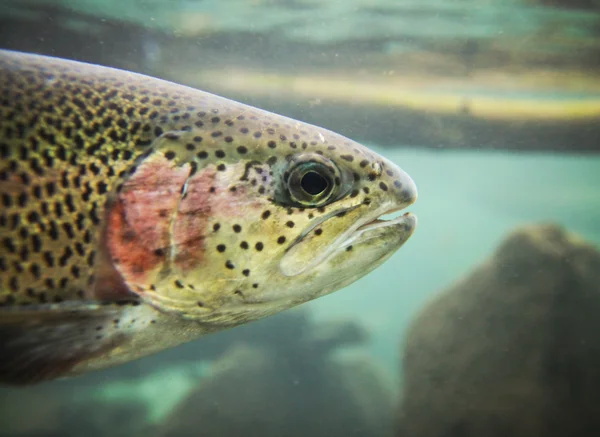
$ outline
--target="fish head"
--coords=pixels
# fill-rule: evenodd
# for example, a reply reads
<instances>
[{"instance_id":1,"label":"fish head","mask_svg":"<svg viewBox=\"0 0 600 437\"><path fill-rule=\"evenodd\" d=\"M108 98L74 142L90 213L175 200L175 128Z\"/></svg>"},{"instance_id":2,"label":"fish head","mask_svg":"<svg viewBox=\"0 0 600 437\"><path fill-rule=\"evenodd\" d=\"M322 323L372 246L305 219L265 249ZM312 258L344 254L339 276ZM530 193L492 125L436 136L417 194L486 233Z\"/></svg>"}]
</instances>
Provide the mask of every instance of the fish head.
<instances>
[{"instance_id":1,"label":"fish head","mask_svg":"<svg viewBox=\"0 0 600 437\"><path fill-rule=\"evenodd\" d=\"M281 226L272 232L279 232L285 240L273 268L286 287L274 287L260 297L264 301L286 301L303 302L329 293L350 284L374 269L391 256L413 233L417 224L415 215L408 213L389 220L382 220L381 216L402 210L416 201L417 189L410 176L393 163L365 147L336 135L334 140L311 152L294 154L273 169L278 182L274 201L281 206L292 204L299 209L291 222L289 211L282 208L277 212Z\"/></svg>"},{"instance_id":2,"label":"fish head","mask_svg":"<svg viewBox=\"0 0 600 437\"><path fill-rule=\"evenodd\" d=\"M380 219L383 215L404 209L417 199L417 189L411 178L395 164L356 142L323 129L303 124L295 124L279 129L264 127L248 137L225 136L224 140L194 144L195 131L172 137L146 157L121 188L112 209L117 221L108 223L108 246L117 267L129 287L161 310L178 312L184 317L219 325L233 325L260 318L332 292L353 282L381 264L406 242L416 228L416 217L410 213L388 220ZM123 251L122 227L138 220L135 243ZM122 263L133 251L140 252L154 263L133 269L133 262ZM113 256L119 249L125 256Z\"/></svg>"}]
</instances>

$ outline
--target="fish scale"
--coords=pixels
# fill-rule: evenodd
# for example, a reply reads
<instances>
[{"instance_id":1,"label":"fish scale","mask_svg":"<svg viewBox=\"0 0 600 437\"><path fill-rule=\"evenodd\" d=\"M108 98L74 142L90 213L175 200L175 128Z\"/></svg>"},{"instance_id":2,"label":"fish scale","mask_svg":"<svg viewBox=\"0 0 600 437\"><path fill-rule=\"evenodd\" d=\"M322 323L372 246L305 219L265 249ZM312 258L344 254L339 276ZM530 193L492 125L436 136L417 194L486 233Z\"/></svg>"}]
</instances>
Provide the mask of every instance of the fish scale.
<instances>
[{"instance_id":1,"label":"fish scale","mask_svg":"<svg viewBox=\"0 0 600 437\"><path fill-rule=\"evenodd\" d=\"M0 50L0 336L0 354L12 357L0 363L0 381L24 383L79 373L125 362L224 328L264 317L339 289L379 266L411 236L417 219L409 214L383 223L378 216L404 208L416 200L416 188L411 178L394 164L361 145L333 132L184 86L125 71L54 58Z\"/></svg>"}]
</instances>

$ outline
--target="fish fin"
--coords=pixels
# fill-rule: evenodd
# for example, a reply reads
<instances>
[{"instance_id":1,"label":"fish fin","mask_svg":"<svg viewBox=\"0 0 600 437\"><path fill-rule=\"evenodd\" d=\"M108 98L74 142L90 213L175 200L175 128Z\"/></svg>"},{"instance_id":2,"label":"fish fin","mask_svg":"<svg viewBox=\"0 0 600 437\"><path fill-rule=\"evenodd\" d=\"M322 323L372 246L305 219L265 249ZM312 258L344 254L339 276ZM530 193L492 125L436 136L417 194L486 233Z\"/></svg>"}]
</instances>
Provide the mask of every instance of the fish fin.
<instances>
[{"instance_id":1,"label":"fish fin","mask_svg":"<svg viewBox=\"0 0 600 437\"><path fill-rule=\"evenodd\" d=\"M122 311L121 307L114 305L104 305L96 303L70 303L65 303L0 309L0 383L19 385L33 384L63 376L69 373L73 367L79 363L113 348L120 344L124 336L118 330L104 328L112 326L112 322Z\"/></svg>"}]
</instances>

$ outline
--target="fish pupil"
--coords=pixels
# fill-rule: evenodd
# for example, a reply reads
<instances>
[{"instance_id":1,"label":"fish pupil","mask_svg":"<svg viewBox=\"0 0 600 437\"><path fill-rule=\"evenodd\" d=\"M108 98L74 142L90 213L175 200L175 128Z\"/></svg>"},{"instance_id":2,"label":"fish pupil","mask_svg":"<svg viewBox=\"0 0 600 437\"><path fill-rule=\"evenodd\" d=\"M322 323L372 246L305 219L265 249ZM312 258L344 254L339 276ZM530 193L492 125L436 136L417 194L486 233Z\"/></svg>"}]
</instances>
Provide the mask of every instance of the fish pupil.
<instances>
[{"instance_id":1,"label":"fish pupil","mask_svg":"<svg viewBox=\"0 0 600 437\"><path fill-rule=\"evenodd\" d=\"M301 186L304 191L309 194L314 196L319 194L325 191L328 187L328 182L323 176L318 173L313 171L309 171L302 177L301 182Z\"/></svg>"}]
</instances>

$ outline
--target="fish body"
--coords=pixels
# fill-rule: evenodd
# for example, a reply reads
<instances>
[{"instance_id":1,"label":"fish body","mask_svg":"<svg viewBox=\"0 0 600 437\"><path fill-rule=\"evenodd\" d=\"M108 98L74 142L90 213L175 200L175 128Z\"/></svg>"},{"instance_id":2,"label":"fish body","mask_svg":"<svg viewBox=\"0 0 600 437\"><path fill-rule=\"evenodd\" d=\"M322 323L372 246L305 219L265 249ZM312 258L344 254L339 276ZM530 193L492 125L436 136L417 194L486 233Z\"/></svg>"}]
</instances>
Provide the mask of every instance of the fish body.
<instances>
[{"instance_id":1,"label":"fish body","mask_svg":"<svg viewBox=\"0 0 600 437\"><path fill-rule=\"evenodd\" d=\"M413 180L393 163L345 137L317 127L184 86L124 71L67 60L0 50L0 381L19 384L31 383L116 365L193 339L205 334L267 316L347 286L382 263L409 238L417 224L411 213L388 221L377 220L381 215L404 208L416 201L417 193Z\"/></svg>"}]
</instances>

